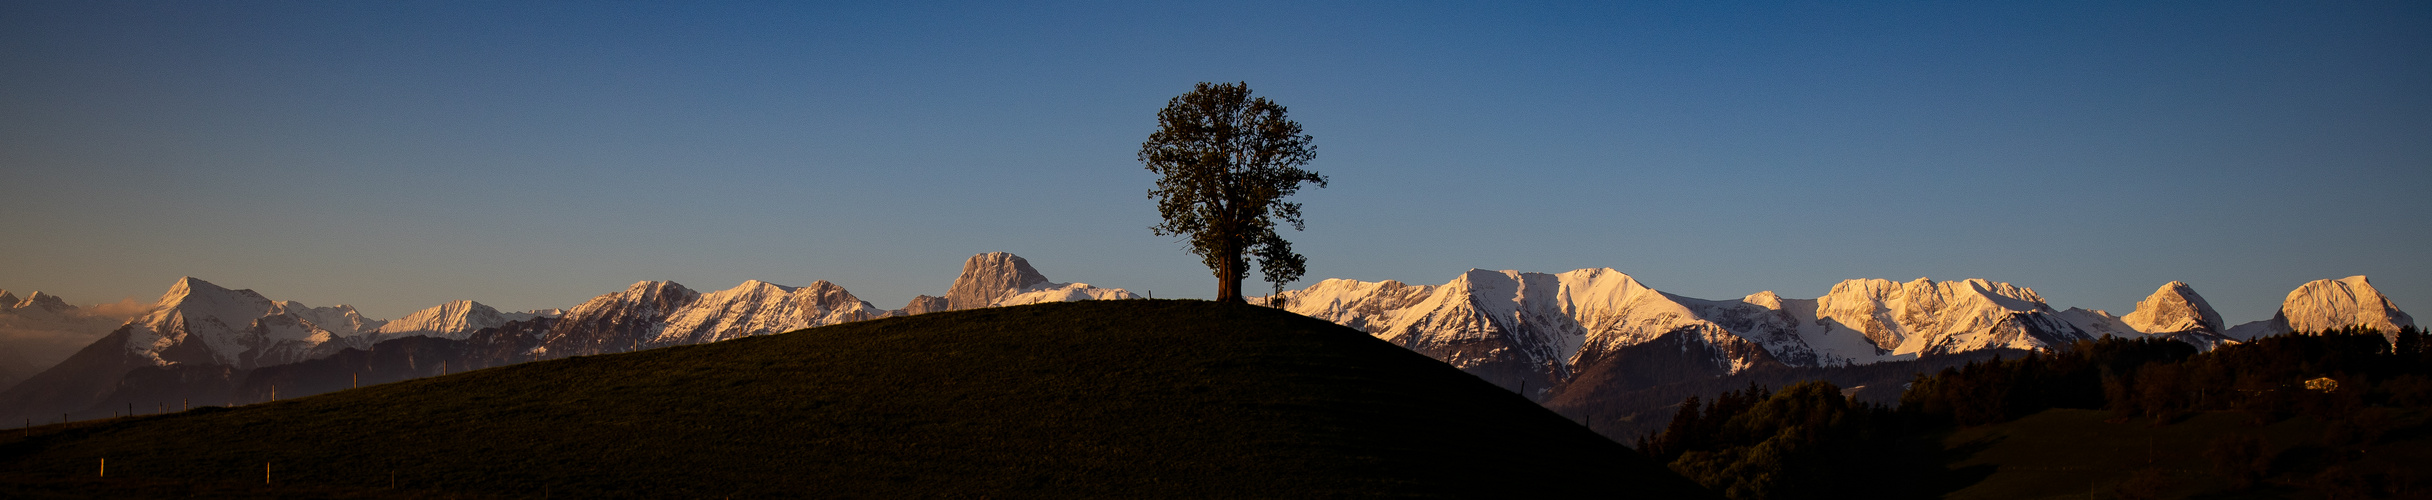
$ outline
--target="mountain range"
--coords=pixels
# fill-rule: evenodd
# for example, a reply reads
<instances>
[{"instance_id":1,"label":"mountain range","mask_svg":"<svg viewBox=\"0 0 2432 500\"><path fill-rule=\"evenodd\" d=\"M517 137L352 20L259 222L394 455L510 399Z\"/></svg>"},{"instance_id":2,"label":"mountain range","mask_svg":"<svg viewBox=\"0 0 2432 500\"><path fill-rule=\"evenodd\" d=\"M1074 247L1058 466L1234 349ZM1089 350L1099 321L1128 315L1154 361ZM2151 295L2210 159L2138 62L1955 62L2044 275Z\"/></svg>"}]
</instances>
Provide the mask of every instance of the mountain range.
<instances>
[{"instance_id":1,"label":"mountain range","mask_svg":"<svg viewBox=\"0 0 2432 500\"><path fill-rule=\"evenodd\" d=\"M2361 325L2391 331L2414 323L2360 276L2308 283L2291 292L2274 319L2229 327L2187 283L2165 283L2126 316L2084 309L2055 310L2031 289L1989 280L1932 281L1846 280L1814 299L1785 298L1769 291L1735 299L1707 300L1662 292L1614 269L1583 269L1557 274L1473 269L1440 286L1330 279L1264 299L1292 312L1341 324L1436 359L1541 402L1591 400L1611 391L1774 368L1827 368L2006 350L2050 350L2102 336L2162 336L2207 349L2260 335ZM564 309L504 312L473 301L454 301L386 321L365 318L348 306L313 307L184 277L147 310L62 361L0 392L0 419L81 418L176 406L246 403L527 361L705 343L862 320L935 312L1051 302L1140 298L1124 289L1050 281L1018 255L986 252L969 258L944 296L919 295L900 309L880 309L828 281L795 288L756 280L706 293L666 281L644 281ZM73 307L40 292L3 312Z\"/></svg>"},{"instance_id":2,"label":"mountain range","mask_svg":"<svg viewBox=\"0 0 2432 500\"><path fill-rule=\"evenodd\" d=\"M2275 319L2229 328L2192 287L2178 281L2163 285L2126 316L2085 309L2056 310L2030 288L1980 279L1938 282L1923 278L1904 283L1877 279L1846 280L1815 299L1784 298L1769 290L1737 299L1707 300L1661 292L1613 269L1583 269L1557 274L1472 269L1444 285L1410 285L1395 281L1326 280L1269 298L1290 311L1345 325L1446 362L1541 401L1623 387L1643 387L1691 377L1728 375L1754 369L1847 366L1994 350L2046 351L2105 336L2163 336L2207 349L2253 336L2360 325L2391 332L2414 323L2360 276L2308 283L2291 292Z\"/></svg>"},{"instance_id":3,"label":"mountain range","mask_svg":"<svg viewBox=\"0 0 2432 500\"><path fill-rule=\"evenodd\" d=\"M825 280L796 288L752 280L726 290L702 293L670 281L646 281L563 310L503 312L473 301L456 301L425 309L390 322L365 318L348 306L313 307L290 301L271 300L251 290L226 288L194 277L179 279L153 308L53 366L0 393L0 418L73 418L112 414L114 409L243 403L324 392L348 387L528 361L711 342L868 319L941 311L1071 300L1139 298L1126 290L1049 281L1023 258L1002 252L972 256L944 298L921 296L902 309L882 310Z\"/></svg>"}]
</instances>

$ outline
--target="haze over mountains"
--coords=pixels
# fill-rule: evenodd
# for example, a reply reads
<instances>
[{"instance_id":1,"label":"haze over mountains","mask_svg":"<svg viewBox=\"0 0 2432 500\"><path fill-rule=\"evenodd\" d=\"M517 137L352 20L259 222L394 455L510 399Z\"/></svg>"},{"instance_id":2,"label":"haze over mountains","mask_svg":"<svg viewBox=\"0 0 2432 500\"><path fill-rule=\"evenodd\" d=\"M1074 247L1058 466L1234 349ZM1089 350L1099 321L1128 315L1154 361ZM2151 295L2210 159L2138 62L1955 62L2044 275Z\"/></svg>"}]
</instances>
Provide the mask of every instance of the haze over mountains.
<instances>
[{"instance_id":1,"label":"haze over mountains","mask_svg":"<svg viewBox=\"0 0 2432 500\"><path fill-rule=\"evenodd\" d=\"M1995 350L2048 350L2103 336L2161 336L2208 348L2252 336L2359 325L2391 330L2414 323L2360 276L2309 283L2291 292L2275 319L2231 327L2186 283L2166 283L2124 316L2098 310L2056 310L2031 289L1990 280L1932 281L1846 280L1816 299L1785 298L1769 291L1734 299L1707 300L1661 292L1613 269L1583 269L1558 274L1471 270L1440 286L1333 279L1279 294L1286 310L1351 327L1438 360L1539 401L1594 396L1600 388L1635 387L1770 368L1841 367ZM0 418L82 418L168 405L245 403L542 359L705 343L875 318L1048 302L1140 298L1124 289L1050 281L1022 258L1004 252L971 256L944 296L918 296L899 309L881 309L827 281L794 288L755 280L706 294L673 282L645 281L564 309L506 312L463 299L386 321L365 318L348 306L313 307L191 278L180 279L154 306L64 360L0 393ZM0 319L57 313L64 301L18 299Z\"/></svg>"}]
</instances>

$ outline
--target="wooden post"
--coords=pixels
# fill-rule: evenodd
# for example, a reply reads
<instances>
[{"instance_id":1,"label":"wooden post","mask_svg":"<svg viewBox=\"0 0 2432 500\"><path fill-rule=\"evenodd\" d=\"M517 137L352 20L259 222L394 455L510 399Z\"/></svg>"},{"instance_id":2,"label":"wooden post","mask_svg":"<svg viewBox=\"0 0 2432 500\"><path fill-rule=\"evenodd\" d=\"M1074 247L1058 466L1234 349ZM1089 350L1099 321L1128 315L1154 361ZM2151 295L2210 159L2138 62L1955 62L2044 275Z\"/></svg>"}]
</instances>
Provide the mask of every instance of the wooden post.
<instances>
[{"instance_id":1,"label":"wooden post","mask_svg":"<svg viewBox=\"0 0 2432 500\"><path fill-rule=\"evenodd\" d=\"M271 386L270 397L270 401L274 402L278 400L277 394L277 390L275 384Z\"/></svg>"},{"instance_id":2,"label":"wooden post","mask_svg":"<svg viewBox=\"0 0 2432 500\"><path fill-rule=\"evenodd\" d=\"M106 458L100 458L100 466L99 473L97 477L106 477Z\"/></svg>"},{"instance_id":3,"label":"wooden post","mask_svg":"<svg viewBox=\"0 0 2432 500\"><path fill-rule=\"evenodd\" d=\"M350 388L359 388L359 372L354 374L350 374L351 379Z\"/></svg>"},{"instance_id":4,"label":"wooden post","mask_svg":"<svg viewBox=\"0 0 2432 500\"><path fill-rule=\"evenodd\" d=\"M265 466L265 485L271 485L271 462L266 461Z\"/></svg>"}]
</instances>

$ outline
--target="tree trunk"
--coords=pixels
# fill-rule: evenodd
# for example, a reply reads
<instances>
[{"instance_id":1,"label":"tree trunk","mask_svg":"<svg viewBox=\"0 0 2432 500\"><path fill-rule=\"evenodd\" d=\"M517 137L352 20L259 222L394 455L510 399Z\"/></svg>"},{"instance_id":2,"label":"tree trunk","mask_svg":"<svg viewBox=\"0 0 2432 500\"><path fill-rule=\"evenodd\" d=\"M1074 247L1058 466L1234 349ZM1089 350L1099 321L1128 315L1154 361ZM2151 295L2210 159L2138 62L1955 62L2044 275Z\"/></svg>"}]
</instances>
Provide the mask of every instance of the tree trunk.
<instances>
[{"instance_id":1,"label":"tree trunk","mask_svg":"<svg viewBox=\"0 0 2432 500\"><path fill-rule=\"evenodd\" d=\"M1237 245L1227 245L1233 247L1225 250L1217 270L1219 290L1215 301L1230 303L1246 303L1241 291L1241 284L1246 274L1246 264L1240 256L1241 252Z\"/></svg>"}]
</instances>

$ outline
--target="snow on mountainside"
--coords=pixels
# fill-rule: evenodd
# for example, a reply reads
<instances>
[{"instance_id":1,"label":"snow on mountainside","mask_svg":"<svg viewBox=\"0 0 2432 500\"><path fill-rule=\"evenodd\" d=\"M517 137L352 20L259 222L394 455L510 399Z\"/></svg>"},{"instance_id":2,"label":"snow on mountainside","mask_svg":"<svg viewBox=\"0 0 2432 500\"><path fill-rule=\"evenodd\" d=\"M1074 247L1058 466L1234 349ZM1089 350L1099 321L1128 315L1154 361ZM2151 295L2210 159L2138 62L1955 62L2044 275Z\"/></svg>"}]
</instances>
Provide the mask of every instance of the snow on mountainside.
<instances>
[{"instance_id":1,"label":"snow on mountainside","mask_svg":"<svg viewBox=\"0 0 2432 500\"><path fill-rule=\"evenodd\" d=\"M1904 284L1878 279L1848 280L1836 285L1826 296L1818 298L1817 320L1836 328L1858 333L1877 347L1899 356L1945 354L1990 349L2048 350L2092 337L2064 320L2031 289L1981 279L1941 282L1921 278Z\"/></svg>"},{"instance_id":2,"label":"snow on mountainside","mask_svg":"<svg viewBox=\"0 0 2432 500\"><path fill-rule=\"evenodd\" d=\"M1026 259L1005 252L990 252L974 255L966 260L960 273L945 297L918 296L903 308L889 312L895 315L906 315L949 310L958 310L1065 301L1133 299L1140 297L1124 289L1095 287L1085 283L1052 283L1030 265Z\"/></svg>"},{"instance_id":3,"label":"snow on mountainside","mask_svg":"<svg viewBox=\"0 0 2432 500\"><path fill-rule=\"evenodd\" d=\"M1504 339L1512 353L1531 362L1576 363L1581 354L1633 346L1674 332L1692 332L1712 345L1744 343L1762 348L1767 358L1794 366L1834 366L1992 348L2048 349L2086 335L2059 317L2030 289L1983 280L1938 283L1923 279L1903 284L1882 280L1849 280L1836 285L1831 293L1817 299L1786 299L1767 291L1734 300L1703 300L1664 293L1644 286L1628 275L1609 269L1584 269L1558 275L1473 270L1443 286L1410 286L1395 282L1326 281L1282 295L1288 310L1358 328L1389 341L1424 351L1474 341ZM1757 361L1750 359L1714 360L1730 372Z\"/></svg>"},{"instance_id":4,"label":"snow on mountainside","mask_svg":"<svg viewBox=\"0 0 2432 500\"><path fill-rule=\"evenodd\" d=\"M2219 332L2226 327L2220 315L2186 283L2173 281L2162 286L2146 299L2138 303L2133 311L2122 319L2127 326L2141 332L2152 333L2185 332L2192 331Z\"/></svg>"},{"instance_id":5,"label":"snow on mountainside","mask_svg":"<svg viewBox=\"0 0 2432 500\"><path fill-rule=\"evenodd\" d=\"M647 343L661 345L715 342L739 337L780 333L797 329L884 317L889 313L855 297L843 288L823 280L801 288L788 287L752 280L730 289L701 295L696 301L669 315L665 323Z\"/></svg>"},{"instance_id":6,"label":"snow on mountainside","mask_svg":"<svg viewBox=\"0 0 2432 500\"><path fill-rule=\"evenodd\" d=\"M2182 282L2173 281L2163 285L2145 299L2140 301L2132 312L2125 317L2113 315L2105 311L2072 308L2059 314L2064 319L2094 337L2112 336L2130 338L2153 335L2175 339L2207 350L2235 342L2224 335L2220 315L2190 286Z\"/></svg>"},{"instance_id":7,"label":"snow on mountainside","mask_svg":"<svg viewBox=\"0 0 2432 500\"><path fill-rule=\"evenodd\" d=\"M72 314L78 309L57 296L37 291L21 299L5 290L0 290L0 309L19 314L36 314L65 315Z\"/></svg>"},{"instance_id":8,"label":"snow on mountainside","mask_svg":"<svg viewBox=\"0 0 2432 500\"><path fill-rule=\"evenodd\" d=\"M1695 358L1688 362L1722 374L1774 362L1757 341L1741 338L1717 322L1782 324L1788 322L1747 304L1731 305L1674 296L1645 287L1632 277L1610 269L1585 269L1559 274L1472 270L1442 286L1413 286L1391 281L1326 280L1308 288L1279 294L1287 310L1353 327L1501 384L1545 388L1570 378L1584 360L1665 338L1715 347L1729 355Z\"/></svg>"},{"instance_id":9,"label":"snow on mountainside","mask_svg":"<svg viewBox=\"0 0 2432 500\"><path fill-rule=\"evenodd\" d=\"M2311 332L2350 327L2372 328L2394 337L2400 327L2415 325L2411 317L2399 309L2373 287L2365 276L2360 275L2335 280L2327 279L2309 282L2290 292L2273 318L2239 325L2226 331L2228 337L2243 340L2261 336L2282 334L2294 331Z\"/></svg>"},{"instance_id":10,"label":"snow on mountainside","mask_svg":"<svg viewBox=\"0 0 2432 500\"><path fill-rule=\"evenodd\" d=\"M1557 274L1472 270L1442 286L1332 279L1270 297L1289 311L1351 327L1510 387L1551 387L1579 377L1597 377L1594 387L1657 383L1682 373L1726 374L1761 366L1845 366L1996 349L2053 350L2100 337L2162 336L2207 349L2236 342L2224 333L2296 328L2310 330L2360 325L2391 331L2414 323L2360 277L2312 282L2291 293L2276 326L2263 321L2224 331L2221 318L2190 285L2175 281L2161 286L2125 317L2079 307L2057 312L2032 289L1981 279L1939 282L1923 278L1904 283L1878 279L1845 280L1817 299L1788 299L1767 291L1732 300L1695 299L1657 291L1616 270L1586 269Z\"/></svg>"},{"instance_id":11,"label":"snow on mountainside","mask_svg":"<svg viewBox=\"0 0 2432 500\"><path fill-rule=\"evenodd\" d=\"M230 290L189 276L175 283L159 300L153 310L121 327L128 332L125 348L131 354L160 366L179 362L227 365L242 369L309 359L315 352L330 352L327 347L354 346L383 323L361 317L350 305L316 308L292 301L272 301L250 290Z\"/></svg>"},{"instance_id":12,"label":"snow on mountainside","mask_svg":"<svg viewBox=\"0 0 2432 500\"><path fill-rule=\"evenodd\" d=\"M87 307L73 306L58 296L36 290L22 297L7 290L0 290L0 373L0 389L5 389L16 381L44 370L109 333L141 310L131 301Z\"/></svg>"},{"instance_id":13,"label":"snow on mountainside","mask_svg":"<svg viewBox=\"0 0 2432 500\"><path fill-rule=\"evenodd\" d=\"M622 292L603 295L565 311L532 354L540 357L617 352L659 346L703 343L855 321L946 310L1074 300L1130 299L1138 297L1122 289L1097 288L1086 284L1050 282L1020 257L999 252L978 254L966 260L962 271L945 298L921 296L901 310L880 310L837 285L822 280L800 289L753 280L723 291L699 293L672 282L639 282Z\"/></svg>"},{"instance_id":14,"label":"snow on mountainside","mask_svg":"<svg viewBox=\"0 0 2432 500\"><path fill-rule=\"evenodd\" d=\"M1819 299L1785 299L1769 291L1731 300L1708 300L1663 293L1613 269L1583 269L1557 274L1472 270L1444 285L1409 285L1392 281L1327 280L1279 295L1286 310L1352 327L1508 386L1550 387L1592 370L1608 370L1613 380L1642 380L1666 376L1645 370L1597 367L1638 364L1725 375L1759 366L1842 366L1986 349L2052 349L2089 336L2044 303L2032 290L1982 279L1939 283L1922 279L1904 284L1881 280L1849 280Z\"/></svg>"},{"instance_id":15,"label":"snow on mountainside","mask_svg":"<svg viewBox=\"0 0 2432 500\"><path fill-rule=\"evenodd\" d=\"M478 330L498 326L512 320L504 314L489 306L468 300L458 300L411 313L404 317L388 322L376 330L379 339L383 340L417 335L460 340Z\"/></svg>"}]
</instances>

